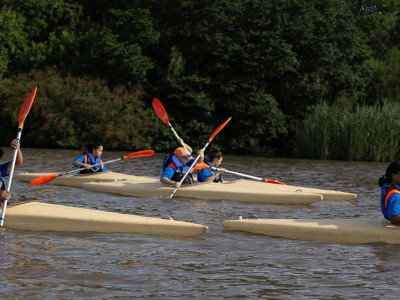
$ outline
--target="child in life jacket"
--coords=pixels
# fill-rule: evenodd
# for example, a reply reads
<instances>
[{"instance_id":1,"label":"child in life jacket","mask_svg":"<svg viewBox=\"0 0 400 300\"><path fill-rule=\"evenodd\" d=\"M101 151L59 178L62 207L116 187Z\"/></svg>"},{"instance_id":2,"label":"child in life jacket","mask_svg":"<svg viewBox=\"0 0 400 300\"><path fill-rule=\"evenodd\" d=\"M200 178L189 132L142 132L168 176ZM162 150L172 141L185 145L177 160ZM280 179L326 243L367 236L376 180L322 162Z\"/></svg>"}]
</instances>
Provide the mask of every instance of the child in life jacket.
<instances>
[{"instance_id":1,"label":"child in life jacket","mask_svg":"<svg viewBox=\"0 0 400 300\"><path fill-rule=\"evenodd\" d=\"M378 179L378 184L381 188L381 196L380 198L381 210L385 218L389 220L394 224L400 224L400 161L394 161L387 167L386 174Z\"/></svg>"},{"instance_id":2,"label":"child in life jacket","mask_svg":"<svg viewBox=\"0 0 400 300\"><path fill-rule=\"evenodd\" d=\"M164 160L163 167L163 172L160 178L160 182L167 185L171 185L176 188L180 188L180 182L181 180L189 170L195 159L191 155L191 147L185 147L190 151L188 151L183 147L177 147L172 155L168 155ZM193 179L191 174L188 174L185 179L184 184L190 184L194 183ZM204 155L202 150L199 151L200 156L196 164L200 163L204 160ZM192 168L191 172L194 170ZM186 144L183 145L187 146Z\"/></svg>"},{"instance_id":3,"label":"child in life jacket","mask_svg":"<svg viewBox=\"0 0 400 300\"><path fill-rule=\"evenodd\" d=\"M5 185L4 178L8 176L10 172L11 168L11 162L8 162L0 164L0 200L2 205L3 201L1 200L9 200L11 196L9 191L6 191ZM23 157L22 153L20 149L20 142L16 139L12 140L10 147L14 149L14 150L18 150L15 163L14 170L20 167L23 163ZM3 151L4 150L0 149L0 159L3 155Z\"/></svg>"},{"instance_id":4,"label":"child in life jacket","mask_svg":"<svg viewBox=\"0 0 400 300\"><path fill-rule=\"evenodd\" d=\"M80 174L88 173L101 172L107 172L108 170L103 164L101 157L103 150L103 145L100 143L91 143L87 145L87 152L83 152L82 155L73 161L72 164L77 167L84 168L84 170L80 171ZM93 166L96 165L98 166Z\"/></svg>"},{"instance_id":5,"label":"child in life jacket","mask_svg":"<svg viewBox=\"0 0 400 300\"><path fill-rule=\"evenodd\" d=\"M222 163L223 158L223 154L222 153L218 147L213 147L210 149L209 156L209 161L204 161L206 162L201 165L201 169L200 170L198 165L197 170L197 178L199 182L206 182L210 181L217 182L222 182L221 174L225 173L225 169L221 169L220 171L212 170L213 167L218 168Z\"/></svg>"}]
</instances>

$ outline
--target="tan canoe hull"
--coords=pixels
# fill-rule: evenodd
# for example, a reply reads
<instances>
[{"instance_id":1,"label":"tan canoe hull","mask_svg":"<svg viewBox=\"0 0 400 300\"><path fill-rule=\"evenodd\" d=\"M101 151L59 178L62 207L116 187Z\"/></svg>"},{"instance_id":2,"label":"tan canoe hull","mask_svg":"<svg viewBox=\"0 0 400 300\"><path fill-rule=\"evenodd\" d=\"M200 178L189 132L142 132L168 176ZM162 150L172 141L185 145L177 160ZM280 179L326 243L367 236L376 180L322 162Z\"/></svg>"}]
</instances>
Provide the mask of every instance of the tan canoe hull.
<instances>
[{"instance_id":1,"label":"tan canoe hull","mask_svg":"<svg viewBox=\"0 0 400 300\"><path fill-rule=\"evenodd\" d=\"M292 205L308 205L323 200L350 200L355 198L356 194L343 192L286 185L280 185L248 180L237 180L237 181L218 183L201 183L180 188L175 195L183 197L188 197L205 200L228 199L235 201L277 204ZM161 184L158 177L138 176L109 172L86 175L65 175L52 180L48 184L62 185L66 186L83 187L89 190L139 197L161 196L166 197L170 195L173 189ZM14 176L23 182L29 182L35 178L49 174L50 173L21 173Z\"/></svg>"},{"instance_id":2,"label":"tan canoe hull","mask_svg":"<svg viewBox=\"0 0 400 300\"><path fill-rule=\"evenodd\" d=\"M244 219L242 220L226 220L222 222L223 227L228 230L235 231L242 231L274 237L278 237L299 240L310 240L325 241L343 243L377 243L400 244L400 227L392 225L388 222L382 222L373 220L355 219Z\"/></svg>"},{"instance_id":3,"label":"tan canoe hull","mask_svg":"<svg viewBox=\"0 0 400 300\"><path fill-rule=\"evenodd\" d=\"M174 197L189 197L204 200L215 200L226 199L241 202L266 203L273 204L296 205L308 205L316 202L322 200L322 196L317 194L303 193L294 193L266 191L257 189L247 189L240 187L238 188L232 185L227 185L215 183L200 183L198 184L184 186L177 190ZM111 193L129 196L142 197L149 197L153 196L168 197L172 192L174 188L165 186L159 182L147 183L120 182L91 182L82 184L83 188L96 192Z\"/></svg>"},{"instance_id":4,"label":"tan canoe hull","mask_svg":"<svg viewBox=\"0 0 400 300\"><path fill-rule=\"evenodd\" d=\"M115 233L150 234L173 237L193 237L208 232L208 226L173 220L124 214L97 210L34 202L20 204L7 206L4 225L5 228L36 231L86 232Z\"/></svg>"}]
</instances>

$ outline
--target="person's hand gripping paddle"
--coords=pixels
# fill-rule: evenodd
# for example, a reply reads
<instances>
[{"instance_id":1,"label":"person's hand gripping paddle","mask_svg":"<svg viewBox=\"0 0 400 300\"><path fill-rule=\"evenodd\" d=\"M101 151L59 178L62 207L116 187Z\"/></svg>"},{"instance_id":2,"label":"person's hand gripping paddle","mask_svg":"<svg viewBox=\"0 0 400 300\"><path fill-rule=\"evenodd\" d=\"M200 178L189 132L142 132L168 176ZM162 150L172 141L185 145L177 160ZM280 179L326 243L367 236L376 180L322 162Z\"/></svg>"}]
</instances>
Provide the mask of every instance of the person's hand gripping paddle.
<instances>
[{"instance_id":1,"label":"person's hand gripping paddle","mask_svg":"<svg viewBox=\"0 0 400 300\"><path fill-rule=\"evenodd\" d=\"M24 102L20 110L18 118L18 130L16 140L20 141L21 136L25 120L29 112L35 98L37 90L36 86L27 97ZM14 149L13 156L11 163L10 171L9 176L8 183L6 189L8 191L10 191L16 160L18 152L18 149ZM0 220L0 227L3 227L6 209L8 201L5 198L3 201L3 205Z\"/></svg>"}]
</instances>

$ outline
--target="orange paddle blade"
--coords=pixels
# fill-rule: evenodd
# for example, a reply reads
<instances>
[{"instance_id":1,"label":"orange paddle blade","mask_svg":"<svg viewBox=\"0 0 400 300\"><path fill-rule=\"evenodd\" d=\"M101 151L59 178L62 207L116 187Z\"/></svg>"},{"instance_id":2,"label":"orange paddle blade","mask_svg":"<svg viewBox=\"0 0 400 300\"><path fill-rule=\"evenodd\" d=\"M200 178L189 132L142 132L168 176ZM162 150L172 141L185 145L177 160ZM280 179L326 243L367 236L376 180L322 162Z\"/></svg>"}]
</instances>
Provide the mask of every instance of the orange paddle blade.
<instances>
[{"instance_id":1,"label":"orange paddle blade","mask_svg":"<svg viewBox=\"0 0 400 300\"><path fill-rule=\"evenodd\" d=\"M167 113L160 101L156 98L154 98L152 104L154 110L162 122L163 122L169 126L171 126L170 125Z\"/></svg>"},{"instance_id":2,"label":"orange paddle blade","mask_svg":"<svg viewBox=\"0 0 400 300\"><path fill-rule=\"evenodd\" d=\"M47 183L51 181L56 178L61 176L61 174L52 174L48 175L45 175L34 179L30 181L30 184L33 185L42 185Z\"/></svg>"},{"instance_id":3,"label":"orange paddle blade","mask_svg":"<svg viewBox=\"0 0 400 300\"><path fill-rule=\"evenodd\" d=\"M148 157L153 155L154 153L154 151L152 150L142 150L144 151L140 151L129 154L123 157L123 159L125 159L135 157Z\"/></svg>"},{"instance_id":4,"label":"orange paddle blade","mask_svg":"<svg viewBox=\"0 0 400 300\"><path fill-rule=\"evenodd\" d=\"M35 98L36 93L37 91L37 87L35 87L32 91L27 97L24 102L22 106L18 117L19 127L19 128L23 128L24 122L29 112Z\"/></svg>"},{"instance_id":5,"label":"orange paddle blade","mask_svg":"<svg viewBox=\"0 0 400 300\"><path fill-rule=\"evenodd\" d=\"M287 185L286 184L278 181L269 179L265 179L265 182L275 184Z\"/></svg>"},{"instance_id":6,"label":"orange paddle blade","mask_svg":"<svg viewBox=\"0 0 400 300\"><path fill-rule=\"evenodd\" d=\"M222 130L231 119L233 117L231 117L228 119L223 123L216 129L214 131L211 135L208 141L208 143L212 143L211 142L216 135Z\"/></svg>"}]
</instances>

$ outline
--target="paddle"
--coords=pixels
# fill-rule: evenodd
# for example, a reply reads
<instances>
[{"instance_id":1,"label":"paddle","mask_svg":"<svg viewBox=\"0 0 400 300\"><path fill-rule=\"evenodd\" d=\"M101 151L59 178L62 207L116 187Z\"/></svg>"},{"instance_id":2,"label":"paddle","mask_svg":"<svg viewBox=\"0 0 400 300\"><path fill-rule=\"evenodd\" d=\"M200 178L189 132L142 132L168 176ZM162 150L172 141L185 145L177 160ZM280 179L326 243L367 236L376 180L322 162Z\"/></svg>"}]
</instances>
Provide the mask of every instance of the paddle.
<instances>
[{"instance_id":1,"label":"paddle","mask_svg":"<svg viewBox=\"0 0 400 300\"><path fill-rule=\"evenodd\" d=\"M234 174L236 175L245 177L261 181L268 183L278 184L285 185L287 184L274 180L270 179L264 179L260 177L257 177L245 174L232 171L226 170L225 168L225 172ZM211 169L218 172L222 170L221 169L216 167L212 167Z\"/></svg>"},{"instance_id":2,"label":"paddle","mask_svg":"<svg viewBox=\"0 0 400 300\"><path fill-rule=\"evenodd\" d=\"M180 138L174 129L169 121L167 113L160 101L156 98L154 98L152 104L154 110L162 122L164 123L171 128L172 131L176 138L179 140ZM181 142L182 145L186 150L190 155L189 151L183 142Z\"/></svg>"},{"instance_id":3,"label":"paddle","mask_svg":"<svg viewBox=\"0 0 400 300\"><path fill-rule=\"evenodd\" d=\"M207 147L218 133L222 130L231 119L231 117L230 117L216 129L214 131L206 143L202 150L203 154ZM200 158L200 153L193 162L189 169L185 174L181 180L180 183L181 184L183 183L185 179L196 164L199 158ZM178 188L176 187L173 191L169 197L170 198L172 198Z\"/></svg>"},{"instance_id":4,"label":"paddle","mask_svg":"<svg viewBox=\"0 0 400 300\"><path fill-rule=\"evenodd\" d=\"M65 175L74 173L79 172L83 170L85 170L85 168L80 168L75 170L57 174L51 174L38 177L30 181L31 186L32 185L42 185L47 183L58 177ZM92 167L110 163L130 158L137 157L148 157L153 155L155 151L151 150L145 150L141 151L135 152L119 158L111 160L101 163L92 165Z\"/></svg>"},{"instance_id":5,"label":"paddle","mask_svg":"<svg viewBox=\"0 0 400 300\"><path fill-rule=\"evenodd\" d=\"M37 90L36 86L26 98L20 110L18 118L18 130L16 140L20 141L21 136L25 120L29 112L35 98ZM12 180L18 151L17 149L14 149L13 156L10 168L9 178L6 190L9 192L11 187ZM3 227L4 219L8 200L4 199L3 199L3 206L0 221L0 227Z\"/></svg>"}]
</instances>

